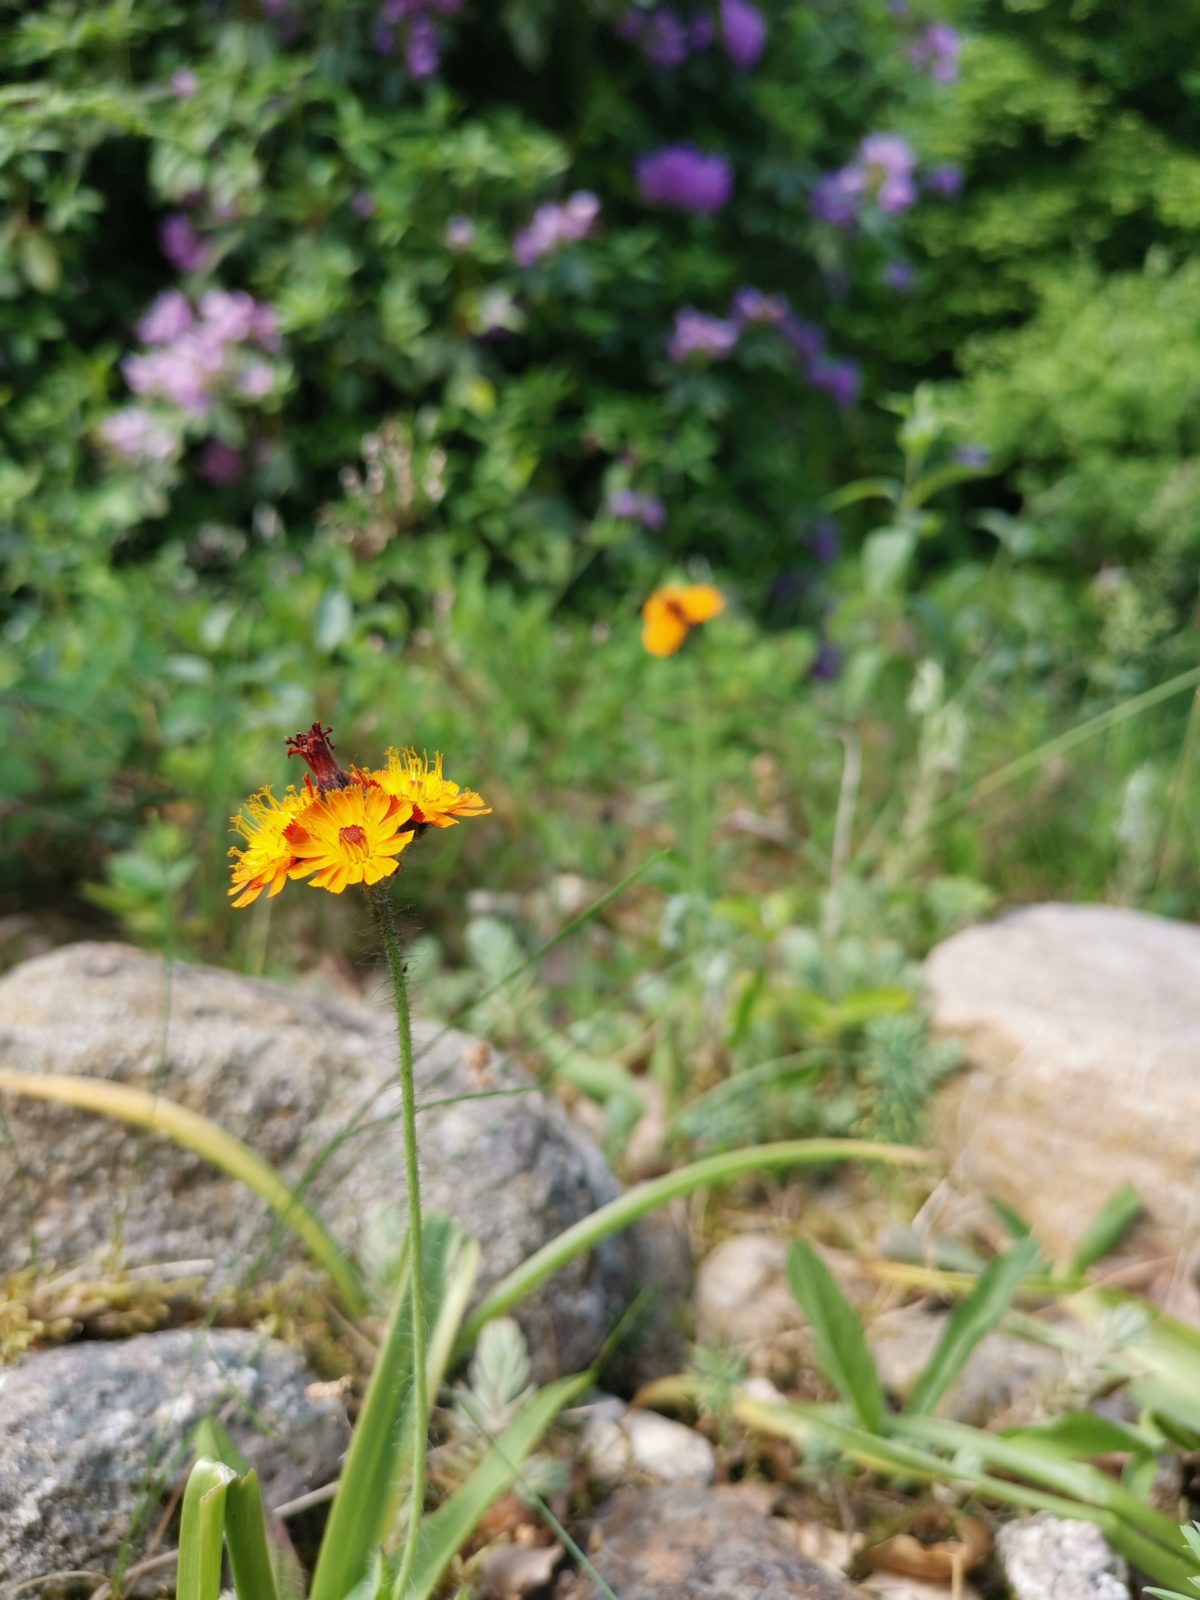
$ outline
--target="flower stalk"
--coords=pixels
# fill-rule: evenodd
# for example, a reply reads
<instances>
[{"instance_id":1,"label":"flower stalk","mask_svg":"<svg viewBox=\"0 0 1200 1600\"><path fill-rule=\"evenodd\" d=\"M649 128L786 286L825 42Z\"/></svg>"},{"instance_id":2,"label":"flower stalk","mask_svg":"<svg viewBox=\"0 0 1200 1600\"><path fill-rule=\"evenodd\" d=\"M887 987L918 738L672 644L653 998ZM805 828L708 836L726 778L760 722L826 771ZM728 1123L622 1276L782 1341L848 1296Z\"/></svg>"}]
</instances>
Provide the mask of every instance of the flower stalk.
<instances>
[{"instance_id":1,"label":"flower stalk","mask_svg":"<svg viewBox=\"0 0 1200 1600\"><path fill-rule=\"evenodd\" d=\"M421 1209L412 1041L405 968L393 913L384 888L371 888L368 893L388 964L396 1015L402 1116L401 1127L405 1169L412 1315L413 1436L411 1466L411 1509L393 1593L401 1596L405 1593L414 1563L423 1514L426 1482L427 1420L426 1337Z\"/></svg>"}]
</instances>

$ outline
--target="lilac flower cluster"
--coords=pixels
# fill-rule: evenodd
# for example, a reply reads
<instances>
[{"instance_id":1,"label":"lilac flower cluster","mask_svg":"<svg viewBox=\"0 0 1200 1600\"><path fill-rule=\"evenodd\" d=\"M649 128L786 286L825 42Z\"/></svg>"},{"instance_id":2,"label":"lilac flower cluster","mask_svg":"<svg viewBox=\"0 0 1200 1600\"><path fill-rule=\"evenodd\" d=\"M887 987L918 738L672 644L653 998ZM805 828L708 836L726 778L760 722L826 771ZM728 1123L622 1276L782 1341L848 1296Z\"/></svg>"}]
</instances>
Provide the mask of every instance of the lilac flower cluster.
<instances>
[{"instance_id":1,"label":"lilac flower cluster","mask_svg":"<svg viewBox=\"0 0 1200 1600\"><path fill-rule=\"evenodd\" d=\"M635 7L626 13L617 25L619 35L637 45L644 58L654 65L670 70L679 67L693 54L706 50L716 39L735 66L744 71L752 69L761 57L766 42L766 24L762 13L748 0L718 0L715 19L706 12L686 18L669 5L648 9Z\"/></svg>"},{"instance_id":2,"label":"lilac flower cluster","mask_svg":"<svg viewBox=\"0 0 1200 1600\"><path fill-rule=\"evenodd\" d=\"M909 48L909 60L919 71L926 71L935 82L945 84L953 83L958 75L958 61L962 46L961 37L954 28L944 23L936 22L926 27Z\"/></svg>"},{"instance_id":3,"label":"lilac flower cluster","mask_svg":"<svg viewBox=\"0 0 1200 1600\"><path fill-rule=\"evenodd\" d=\"M635 168L635 178L642 199L649 203L698 214L712 214L721 209L731 198L733 185L732 170L727 159L719 155L707 155L691 144L680 144L662 148L639 159Z\"/></svg>"},{"instance_id":4,"label":"lilac flower cluster","mask_svg":"<svg viewBox=\"0 0 1200 1600\"><path fill-rule=\"evenodd\" d=\"M565 245L577 242L587 235L600 212L600 200L590 191L578 191L562 204L547 203L537 208L530 223L515 234L512 243L513 257L519 266L528 267Z\"/></svg>"},{"instance_id":5,"label":"lilac flower cluster","mask_svg":"<svg viewBox=\"0 0 1200 1600\"><path fill-rule=\"evenodd\" d=\"M659 531L665 523L666 509L662 500L658 497L639 493L627 488L611 490L607 498L607 510L615 518L637 522L650 531Z\"/></svg>"},{"instance_id":6,"label":"lilac flower cluster","mask_svg":"<svg viewBox=\"0 0 1200 1600\"><path fill-rule=\"evenodd\" d=\"M695 356L709 360L723 359L733 353L743 332L752 325L774 328L795 354L811 387L829 393L841 410L851 408L858 399L859 371L853 360L834 358L826 349L823 331L795 315L785 295L767 294L753 286L743 286L735 292L728 318L721 318L686 306L678 312L667 350L669 358L680 365Z\"/></svg>"},{"instance_id":7,"label":"lilac flower cluster","mask_svg":"<svg viewBox=\"0 0 1200 1600\"><path fill-rule=\"evenodd\" d=\"M454 14L461 10L463 0L384 0L377 17L373 35L374 48L380 55L390 56L396 48L398 32L402 38L405 66L410 76L416 80L426 79L436 72L439 64L441 41L435 18Z\"/></svg>"},{"instance_id":8,"label":"lilac flower cluster","mask_svg":"<svg viewBox=\"0 0 1200 1600\"><path fill-rule=\"evenodd\" d=\"M114 412L100 425L99 436L113 453L130 463L162 462L178 455L186 427L208 423L220 402L260 403L277 388L279 373L271 359L281 347L277 315L271 306L254 300L249 294L213 289L202 295L196 308L178 289L164 292L150 306L136 328L144 348L125 357L121 368L130 389L143 403ZM218 450L210 448L201 466L213 482L234 481L228 445Z\"/></svg>"},{"instance_id":9,"label":"lilac flower cluster","mask_svg":"<svg viewBox=\"0 0 1200 1600\"><path fill-rule=\"evenodd\" d=\"M855 160L844 167L819 179L810 196L810 209L817 219L838 228L849 228L866 206L873 204L885 213L898 214L912 206L917 198L915 154L906 139L896 134L874 133L866 136L860 143Z\"/></svg>"}]
</instances>

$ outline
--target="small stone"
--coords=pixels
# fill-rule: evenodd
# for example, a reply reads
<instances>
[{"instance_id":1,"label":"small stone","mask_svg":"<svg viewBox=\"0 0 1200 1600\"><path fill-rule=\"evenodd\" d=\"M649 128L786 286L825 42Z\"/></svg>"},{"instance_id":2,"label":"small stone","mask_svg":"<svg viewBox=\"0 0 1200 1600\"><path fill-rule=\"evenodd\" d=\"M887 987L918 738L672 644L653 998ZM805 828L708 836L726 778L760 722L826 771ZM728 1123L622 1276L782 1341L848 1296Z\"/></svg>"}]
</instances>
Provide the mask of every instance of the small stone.
<instances>
[{"instance_id":1,"label":"small stone","mask_svg":"<svg viewBox=\"0 0 1200 1600\"><path fill-rule=\"evenodd\" d=\"M113 1342L84 1342L33 1354L0 1373L0 1591L56 1571L109 1570L126 1541L134 1559L158 1520L167 1494L188 1471L192 1434L203 1417L215 1417L259 1474L268 1508L336 1479L350 1434L345 1412L338 1400L312 1397L301 1357L281 1344L244 1330L174 1330ZM60 1592L44 1580L35 1593L44 1600Z\"/></svg>"},{"instance_id":2,"label":"small stone","mask_svg":"<svg viewBox=\"0 0 1200 1600\"><path fill-rule=\"evenodd\" d=\"M1005 1524L996 1535L996 1554L1013 1600L1129 1600L1130 1588L1127 1563L1112 1550L1097 1527L1087 1522L1063 1520L1042 1512L1030 1518Z\"/></svg>"},{"instance_id":3,"label":"small stone","mask_svg":"<svg viewBox=\"0 0 1200 1600\"><path fill-rule=\"evenodd\" d=\"M707 1438L682 1424L652 1411L633 1409L627 1413L622 1425L631 1447L633 1467L665 1483L703 1485L711 1484L715 1475L715 1453Z\"/></svg>"},{"instance_id":4,"label":"small stone","mask_svg":"<svg viewBox=\"0 0 1200 1600\"><path fill-rule=\"evenodd\" d=\"M798 1555L790 1529L779 1520L762 1515L738 1495L719 1489L675 1485L658 1488L623 1490L598 1513L590 1558L604 1581L624 1600L762 1600L776 1596L790 1600L856 1600L863 1591ZM597 1600L597 1590L585 1574L579 1574L565 1592L564 1600Z\"/></svg>"},{"instance_id":5,"label":"small stone","mask_svg":"<svg viewBox=\"0 0 1200 1600\"><path fill-rule=\"evenodd\" d=\"M786 1239L764 1234L744 1234L731 1237L718 1244L701 1263L696 1274L694 1305L699 1342L735 1346L753 1373L779 1378L795 1371L807 1336L805 1318L786 1284L785 1267L789 1245Z\"/></svg>"}]
</instances>

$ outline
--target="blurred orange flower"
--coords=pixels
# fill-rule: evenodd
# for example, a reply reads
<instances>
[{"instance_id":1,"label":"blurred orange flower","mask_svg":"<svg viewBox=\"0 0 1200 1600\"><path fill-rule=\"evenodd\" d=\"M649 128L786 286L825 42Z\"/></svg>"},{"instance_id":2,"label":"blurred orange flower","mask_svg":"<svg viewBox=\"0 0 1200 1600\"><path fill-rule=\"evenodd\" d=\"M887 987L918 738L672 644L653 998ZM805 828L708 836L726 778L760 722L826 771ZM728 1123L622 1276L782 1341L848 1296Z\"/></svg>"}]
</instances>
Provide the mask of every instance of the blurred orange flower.
<instances>
[{"instance_id":1,"label":"blurred orange flower","mask_svg":"<svg viewBox=\"0 0 1200 1600\"><path fill-rule=\"evenodd\" d=\"M427 824L440 828L451 827L462 817L490 814L480 795L474 791L461 789L459 785L443 775L441 753L436 754L432 765L427 755L419 755L411 747L400 751L392 747L386 753L386 767L370 772L369 777L386 792L410 803L414 821L419 827Z\"/></svg>"},{"instance_id":2,"label":"blurred orange flower","mask_svg":"<svg viewBox=\"0 0 1200 1600\"><path fill-rule=\"evenodd\" d=\"M689 585L667 584L654 591L642 607L642 639L645 650L658 658L674 654L684 642L691 627L716 617L724 608L724 597L716 587L704 584Z\"/></svg>"}]
</instances>

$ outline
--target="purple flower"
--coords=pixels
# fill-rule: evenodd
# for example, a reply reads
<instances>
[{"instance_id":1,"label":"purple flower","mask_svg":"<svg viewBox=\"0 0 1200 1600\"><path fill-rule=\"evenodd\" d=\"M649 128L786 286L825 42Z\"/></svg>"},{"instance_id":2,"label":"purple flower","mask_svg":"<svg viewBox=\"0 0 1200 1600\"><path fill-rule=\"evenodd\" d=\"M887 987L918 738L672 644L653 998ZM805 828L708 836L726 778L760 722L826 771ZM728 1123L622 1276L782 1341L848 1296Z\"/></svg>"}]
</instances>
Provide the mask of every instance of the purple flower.
<instances>
[{"instance_id":1,"label":"purple flower","mask_svg":"<svg viewBox=\"0 0 1200 1600\"><path fill-rule=\"evenodd\" d=\"M689 39L687 30L677 14L669 8L662 8L649 17L641 35L641 47L645 58L654 65L670 70L682 64L689 52Z\"/></svg>"},{"instance_id":2,"label":"purple flower","mask_svg":"<svg viewBox=\"0 0 1200 1600\"><path fill-rule=\"evenodd\" d=\"M436 71L439 63L438 34L433 24L426 16L418 15L410 20L405 46L405 63L410 76L418 81L432 76Z\"/></svg>"},{"instance_id":3,"label":"purple flower","mask_svg":"<svg viewBox=\"0 0 1200 1600\"><path fill-rule=\"evenodd\" d=\"M766 36L766 24L762 13L747 0L719 0L719 12L722 41L727 55L741 70L749 70L756 65L763 52Z\"/></svg>"},{"instance_id":4,"label":"purple flower","mask_svg":"<svg viewBox=\"0 0 1200 1600\"><path fill-rule=\"evenodd\" d=\"M873 191L877 203L884 212L898 213L908 209L918 197L914 180L915 156L909 143L897 134L870 134L863 139L859 147L858 158L869 189Z\"/></svg>"},{"instance_id":5,"label":"purple flower","mask_svg":"<svg viewBox=\"0 0 1200 1600\"><path fill-rule=\"evenodd\" d=\"M884 287L899 293L909 293L915 283L915 273L911 263L902 259L893 259L885 264L880 275L880 280Z\"/></svg>"},{"instance_id":6,"label":"purple flower","mask_svg":"<svg viewBox=\"0 0 1200 1600\"><path fill-rule=\"evenodd\" d=\"M945 84L953 82L958 77L958 58L963 44L957 31L946 23L931 23L915 41L909 50L909 59L918 70L927 70L934 81Z\"/></svg>"},{"instance_id":7,"label":"purple flower","mask_svg":"<svg viewBox=\"0 0 1200 1600\"><path fill-rule=\"evenodd\" d=\"M810 541L810 547L813 558L821 566L831 565L838 557L840 543L838 524L832 516L825 515L818 518L813 526Z\"/></svg>"},{"instance_id":8,"label":"purple flower","mask_svg":"<svg viewBox=\"0 0 1200 1600\"><path fill-rule=\"evenodd\" d=\"M389 23L381 19L376 21L372 33L372 45L378 55L389 56L393 53L395 45L395 30Z\"/></svg>"},{"instance_id":9,"label":"purple flower","mask_svg":"<svg viewBox=\"0 0 1200 1600\"><path fill-rule=\"evenodd\" d=\"M228 487L238 482L244 474L245 464L241 453L219 440L213 439L204 446L197 465L199 474L215 487Z\"/></svg>"},{"instance_id":10,"label":"purple flower","mask_svg":"<svg viewBox=\"0 0 1200 1600\"><path fill-rule=\"evenodd\" d=\"M243 366L237 380L237 387L240 394L249 401L257 401L266 397L274 389L275 379L274 369L265 361L252 359Z\"/></svg>"},{"instance_id":11,"label":"purple flower","mask_svg":"<svg viewBox=\"0 0 1200 1600\"><path fill-rule=\"evenodd\" d=\"M160 223L159 236L160 246L165 257L178 272L185 273L203 270L209 259L208 248L196 233L189 218L183 212L171 212Z\"/></svg>"},{"instance_id":12,"label":"purple flower","mask_svg":"<svg viewBox=\"0 0 1200 1600\"><path fill-rule=\"evenodd\" d=\"M352 210L357 217L364 220L373 215L376 209L376 202L370 193L363 189L358 189L351 195L349 203Z\"/></svg>"},{"instance_id":13,"label":"purple flower","mask_svg":"<svg viewBox=\"0 0 1200 1600\"><path fill-rule=\"evenodd\" d=\"M677 312L674 330L668 345L667 355L673 362L682 363L693 355L701 355L714 359L721 359L729 355L737 344L738 328L730 321L718 318L690 307L686 307Z\"/></svg>"},{"instance_id":14,"label":"purple flower","mask_svg":"<svg viewBox=\"0 0 1200 1600\"><path fill-rule=\"evenodd\" d=\"M281 346L281 340L278 315L274 307L265 303L259 302L254 304L251 320L250 338L262 348L270 352L277 352Z\"/></svg>"},{"instance_id":15,"label":"purple flower","mask_svg":"<svg viewBox=\"0 0 1200 1600\"><path fill-rule=\"evenodd\" d=\"M191 307L185 296L177 290L168 290L157 296L138 323L136 331L139 338L144 344L166 344L172 342L193 325L193 315Z\"/></svg>"},{"instance_id":16,"label":"purple flower","mask_svg":"<svg viewBox=\"0 0 1200 1600\"><path fill-rule=\"evenodd\" d=\"M742 327L752 324L762 324L781 327L790 314L786 298L781 295L767 295L754 286L745 285L736 291L731 307L730 318L735 325Z\"/></svg>"},{"instance_id":17,"label":"purple flower","mask_svg":"<svg viewBox=\"0 0 1200 1600\"><path fill-rule=\"evenodd\" d=\"M199 80L195 72L188 68L181 68L171 75L170 82L170 90L178 99L186 101L194 97L199 87Z\"/></svg>"},{"instance_id":18,"label":"purple flower","mask_svg":"<svg viewBox=\"0 0 1200 1600\"><path fill-rule=\"evenodd\" d=\"M819 682L830 682L836 680L840 674L841 666L841 652L827 640L822 640L810 668L810 679Z\"/></svg>"},{"instance_id":19,"label":"purple flower","mask_svg":"<svg viewBox=\"0 0 1200 1600\"><path fill-rule=\"evenodd\" d=\"M641 196L646 202L699 214L714 214L729 201L732 193L732 169L724 156L705 154L691 144L680 144L663 148L638 160L635 169L636 180Z\"/></svg>"},{"instance_id":20,"label":"purple flower","mask_svg":"<svg viewBox=\"0 0 1200 1600\"><path fill-rule=\"evenodd\" d=\"M689 41L691 49L698 52L708 48L712 43L714 35L714 30L712 18L706 15L699 15L692 20L689 30Z\"/></svg>"},{"instance_id":21,"label":"purple flower","mask_svg":"<svg viewBox=\"0 0 1200 1600\"><path fill-rule=\"evenodd\" d=\"M808 373L809 381L814 387L828 392L840 410L850 409L856 403L859 387L859 372L855 363L846 359L834 360L821 358L813 362Z\"/></svg>"},{"instance_id":22,"label":"purple flower","mask_svg":"<svg viewBox=\"0 0 1200 1600\"><path fill-rule=\"evenodd\" d=\"M449 218L445 226L444 241L447 248L456 253L460 253L468 249L474 241L475 233L475 226L472 220L464 215L458 214Z\"/></svg>"},{"instance_id":23,"label":"purple flower","mask_svg":"<svg viewBox=\"0 0 1200 1600\"><path fill-rule=\"evenodd\" d=\"M946 198L954 198L961 193L964 182L963 169L958 164L946 163L929 167L922 176L923 187L929 192L938 194Z\"/></svg>"},{"instance_id":24,"label":"purple flower","mask_svg":"<svg viewBox=\"0 0 1200 1600\"><path fill-rule=\"evenodd\" d=\"M807 363L815 361L824 351L824 333L816 325L800 319L789 313L782 322L781 329L784 338L799 358Z\"/></svg>"},{"instance_id":25,"label":"purple flower","mask_svg":"<svg viewBox=\"0 0 1200 1600\"><path fill-rule=\"evenodd\" d=\"M172 430L145 408L136 406L122 409L110 414L99 425L98 434L104 444L117 456L129 463L138 465L167 460L176 452L178 440Z\"/></svg>"},{"instance_id":26,"label":"purple flower","mask_svg":"<svg viewBox=\"0 0 1200 1600\"><path fill-rule=\"evenodd\" d=\"M513 256L519 266L527 267L564 245L574 243L586 236L600 211L600 201L590 191L578 191L562 205L548 203L539 207L528 225L515 234L512 242Z\"/></svg>"},{"instance_id":27,"label":"purple flower","mask_svg":"<svg viewBox=\"0 0 1200 1600\"><path fill-rule=\"evenodd\" d=\"M987 447L980 444L969 443L958 446L952 451L951 458L954 463L966 468L984 470L990 466L992 459L992 451Z\"/></svg>"},{"instance_id":28,"label":"purple flower","mask_svg":"<svg viewBox=\"0 0 1200 1600\"><path fill-rule=\"evenodd\" d=\"M662 500L655 496L639 494L629 488L612 490L607 497L607 509L612 516L624 520L636 521L649 530L658 531L665 523L666 509Z\"/></svg>"},{"instance_id":29,"label":"purple flower","mask_svg":"<svg viewBox=\"0 0 1200 1600\"><path fill-rule=\"evenodd\" d=\"M817 220L838 228L847 228L855 221L865 185L860 168L848 167L824 175L816 182L809 196L810 211Z\"/></svg>"},{"instance_id":30,"label":"purple flower","mask_svg":"<svg viewBox=\"0 0 1200 1600\"><path fill-rule=\"evenodd\" d=\"M211 338L221 344L246 342L253 334L257 307L253 299L246 291L229 291L214 289L206 292L199 301L200 316Z\"/></svg>"}]
</instances>

